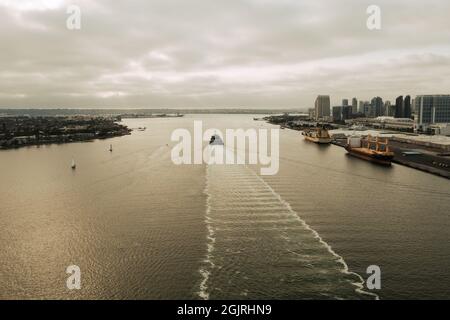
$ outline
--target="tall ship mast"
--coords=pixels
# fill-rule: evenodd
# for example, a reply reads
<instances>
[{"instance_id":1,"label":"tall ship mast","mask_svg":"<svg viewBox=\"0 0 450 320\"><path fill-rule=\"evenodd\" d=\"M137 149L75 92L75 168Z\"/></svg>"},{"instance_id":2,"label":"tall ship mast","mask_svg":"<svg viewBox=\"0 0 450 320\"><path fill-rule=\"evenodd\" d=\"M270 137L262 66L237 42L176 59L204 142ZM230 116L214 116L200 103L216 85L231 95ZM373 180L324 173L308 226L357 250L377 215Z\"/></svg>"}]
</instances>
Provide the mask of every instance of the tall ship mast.
<instances>
[{"instance_id":1,"label":"tall ship mast","mask_svg":"<svg viewBox=\"0 0 450 320\"><path fill-rule=\"evenodd\" d=\"M391 165L392 161L394 157L394 153L389 149L389 143L387 138L376 137L374 138L369 134L365 140L360 137L354 136L347 138L347 144L345 148L349 155L365 160L373 162L384 165Z\"/></svg>"}]
</instances>

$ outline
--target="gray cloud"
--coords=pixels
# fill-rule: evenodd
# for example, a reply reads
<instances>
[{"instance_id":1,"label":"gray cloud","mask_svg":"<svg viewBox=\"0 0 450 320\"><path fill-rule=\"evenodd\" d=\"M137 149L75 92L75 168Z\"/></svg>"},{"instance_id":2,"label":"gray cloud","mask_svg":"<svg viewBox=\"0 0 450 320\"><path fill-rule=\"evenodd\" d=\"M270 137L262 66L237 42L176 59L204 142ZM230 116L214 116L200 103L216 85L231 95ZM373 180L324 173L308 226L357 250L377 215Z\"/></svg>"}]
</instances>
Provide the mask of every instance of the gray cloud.
<instances>
[{"instance_id":1,"label":"gray cloud","mask_svg":"<svg viewBox=\"0 0 450 320\"><path fill-rule=\"evenodd\" d=\"M31 7L24 6L31 1L0 0L0 9L2 49L0 53L0 107L249 107L253 108L278 107L311 107L316 94L330 94L334 103L355 96L364 100L379 95L391 100L401 94L447 93L450 86L450 27L447 16L450 6L447 0L415 1L376 1L382 10L382 30L370 32L366 27L366 9L372 2L362 0L324 0L312 1L290 0L244 0L236 1L214 0L143 0L121 1L81 0L69 2L79 5L82 11L82 30L70 31L66 29L66 10L68 2L64 0L33 0Z\"/></svg>"}]
</instances>

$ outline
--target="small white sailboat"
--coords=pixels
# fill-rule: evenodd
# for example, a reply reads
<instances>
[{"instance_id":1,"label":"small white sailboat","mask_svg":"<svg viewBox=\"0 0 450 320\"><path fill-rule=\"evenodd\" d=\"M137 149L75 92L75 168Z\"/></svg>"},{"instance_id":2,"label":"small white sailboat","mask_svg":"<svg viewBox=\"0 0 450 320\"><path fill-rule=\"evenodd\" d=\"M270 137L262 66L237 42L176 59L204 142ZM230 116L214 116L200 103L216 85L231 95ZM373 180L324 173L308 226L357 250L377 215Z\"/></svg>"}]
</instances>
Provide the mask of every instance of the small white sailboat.
<instances>
[{"instance_id":1,"label":"small white sailboat","mask_svg":"<svg viewBox=\"0 0 450 320\"><path fill-rule=\"evenodd\" d=\"M112 152L113 151L112 144L110 144L109 151Z\"/></svg>"},{"instance_id":2,"label":"small white sailboat","mask_svg":"<svg viewBox=\"0 0 450 320\"><path fill-rule=\"evenodd\" d=\"M74 159L72 159L71 167L73 170L76 169L76 164Z\"/></svg>"}]
</instances>

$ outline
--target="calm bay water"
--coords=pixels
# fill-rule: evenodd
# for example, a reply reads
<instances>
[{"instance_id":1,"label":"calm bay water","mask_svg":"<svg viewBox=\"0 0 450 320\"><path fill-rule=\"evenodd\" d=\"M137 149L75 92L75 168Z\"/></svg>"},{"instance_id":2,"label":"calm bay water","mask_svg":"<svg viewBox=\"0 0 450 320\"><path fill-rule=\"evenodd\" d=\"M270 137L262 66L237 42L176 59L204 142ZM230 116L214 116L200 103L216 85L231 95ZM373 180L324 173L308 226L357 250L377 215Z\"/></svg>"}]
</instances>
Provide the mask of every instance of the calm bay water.
<instances>
[{"instance_id":1,"label":"calm bay water","mask_svg":"<svg viewBox=\"0 0 450 320\"><path fill-rule=\"evenodd\" d=\"M450 181L397 165L387 169L345 155L344 149L333 146L320 147L303 141L299 131L280 130L280 172L274 176L259 176L255 166L173 165L170 158L172 131L177 128L193 129L193 119L203 120L204 128L271 128L269 124L253 121L250 115L194 115L171 119L135 119L124 121L131 128L146 126L146 131L136 131L130 136L84 143L35 147L0 152L0 298L115 299L283 298L298 299L374 299L374 293L361 288L366 268L374 263L382 269L382 289L375 293L381 298L450 298ZM66 289L66 266L77 264L82 271L82 289L70 291ZM74 172L69 165L73 157L78 164ZM107 150L113 143L113 153Z\"/></svg>"}]
</instances>

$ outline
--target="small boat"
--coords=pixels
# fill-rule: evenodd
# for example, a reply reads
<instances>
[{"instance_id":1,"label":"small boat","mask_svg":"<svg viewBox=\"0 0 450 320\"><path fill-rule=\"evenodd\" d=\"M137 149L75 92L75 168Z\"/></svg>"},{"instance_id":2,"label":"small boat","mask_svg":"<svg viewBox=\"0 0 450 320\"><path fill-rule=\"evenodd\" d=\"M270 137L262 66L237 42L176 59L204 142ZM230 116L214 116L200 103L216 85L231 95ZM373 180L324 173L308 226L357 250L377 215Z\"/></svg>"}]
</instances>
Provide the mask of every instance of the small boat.
<instances>
[{"instance_id":1,"label":"small boat","mask_svg":"<svg viewBox=\"0 0 450 320\"><path fill-rule=\"evenodd\" d=\"M76 168L76 164L74 159L72 159L71 167L74 171Z\"/></svg>"},{"instance_id":2,"label":"small boat","mask_svg":"<svg viewBox=\"0 0 450 320\"><path fill-rule=\"evenodd\" d=\"M223 141L219 135L215 134L211 137L209 144L212 145L224 145Z\"/></svg>"},{"instance_id":3,"label":"small boat","mask_svg":"<svg viewBox=\"0 0 450 320\"><path fill-rule=\"evenodd\" d=\"M329 134L327 129L321 128L315 128L311 129L306 129L306 130L302 132L302 134L305 138L305 140L313 142L319 144L330 144L332 140Z\"/></svg>"}]
</instances>

